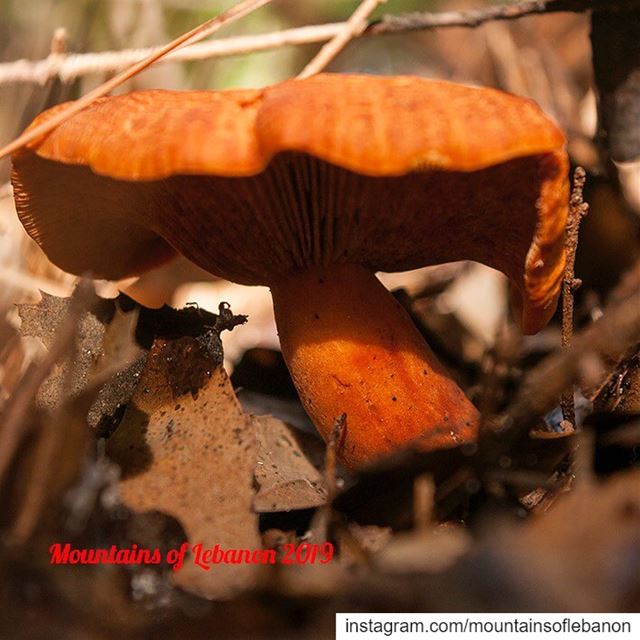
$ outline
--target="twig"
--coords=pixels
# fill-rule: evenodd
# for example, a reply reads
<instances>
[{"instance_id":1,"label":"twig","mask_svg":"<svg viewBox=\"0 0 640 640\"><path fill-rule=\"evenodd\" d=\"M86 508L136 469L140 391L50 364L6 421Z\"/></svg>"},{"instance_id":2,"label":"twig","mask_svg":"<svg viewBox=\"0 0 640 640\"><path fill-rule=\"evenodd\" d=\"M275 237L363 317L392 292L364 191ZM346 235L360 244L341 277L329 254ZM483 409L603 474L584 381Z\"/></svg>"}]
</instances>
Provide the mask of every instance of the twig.
<instances>
[{"instance_id":1,"label":"twig","mask_svg":"<svg viewBox=\"0 0 640 640\"><path fill-rule=\"evenodd\" d=\"M344 412L336 420L329 440L326 447L324 470L328 496L327 503L330 506L337 493L337 454L344 444L344 438L346 434L346 426L347 416Z\"/></svg>"},{"instance_id":2,"label":"twig","mask_svg":"<svg viewBox=\"0 0 640 640\"><path fill-rule=\"evenodd\" d=\"M33 534L43 517L47 517L47 506L53 504L78 476L90 436L86 417L104 384L137 360L141 352L132 340L139 317L138 310L126 314L118 313L111 322L105 335L104 350L94 367L90 378L79 392L73 393L72 388L78 362L72 358L63 381L65 390L60 402L51 415L40 423L40 429L31 451L34 470L23 488L20 504L15 508L17 512L7 537L11 545L23 545ZM88 306L88 298L81 305L79 300L74 301L81 311ZM92 288L81 293L86 297L94 293Z\"/></svg>"},{"instance_id":3,"label":"twig","mask_svg":"<svg viewBox=\"0 0 640 640\"><path fill-rule=\"evenodd\" d=\"M585 361L596 359L619 359L627 349L640 341L640 263L627 275L613 292L601 318L577 335L570 346L547 357L527 375L515 399L505 413L495 422L494 430L503 437L516 439L526 435L531 427L535 426L541 416L554 407L558 397L564 390L579 379Z\"/></svg>"},{"instance_id":4,"label":"twig","mask_svg":"<svg viewBox=\"0 0 640 640\"><path fill-rule=\"evenodd\" d=\"M0 159L14 152L37 139L45 135L74 115L84 109L97 99L106 95L119 86L145 69L170 52L186 44L197 42L217 31L223 25L232 22L269 3L272 0L244 0L238 4L214 18L205 22L162 47L150 56L130 67L71 104L45 122L23 134L0 150Z\"/></svg>"},{"instance_id":5,"label":"twig","mask_svg":"<svg viewBox=\"0 0 640 640\"><path fill-rule=\"evenodd\" d=\"M326 449L324 464L324 474L327 491L327 503L317 510L312 520L309 528L312 540L316 542L327 541L331 526L335 523L335 514L333 508L333 502L338 492L337 469L337 454L344 445L344 439L346 435L346 426L347 414L343 413L336 418Z\"/></svg>"},{"instance_id":6,"label":"twig","mask_svg":"<svg viewBox=\"0 0 640 640\"><path fill-rule=\"evenodd\" d=\"M580 224L583 217L587 214L589 206L583 199L583 192L586 179L585 170L581 167L576 167L573 178L573 186L570 203L565 242L567 254L565 268L562 292L562 326L561 343L563 348L567 348L571 343L573 334L574 316L574 293L582 283L580 279L575 278L575 263ZM571 388L562 394L560 402L564 421L569 423L571 427L575 427L575 411L573 389Z\"/></svg>"},{"instance_id":7,"label":"twig","mask_svg":"<svg viewBox=\"0 0 640 640\"><path fill-rule=\"evenodd\" d=\"M68 44L68 33L64 27L60 27L55 30L51 40L50 49L50 55L54 56L57 55L63 55L66 53Z\"/></svg>"},{"instance_id":8,"label":"twig","mask_svg":"<svg viewBox=\"0 0 640 640\"><path fill-rule=\"evenodd\" d=\"M326 67L352 39L362 34L367 26L367 21L369 17L378 6L387 0L363 0L341 29L330 41L325 44L313 59L309 62L298 76L300 78L305 78L316 74Z\"/></svg>"},{"instance_id":9,"label":"twig","mask_svg":"<svg viewBox=\"0 0 640 640\"><path fill-rule=\"evenodd\" d=\"M428 531L432 523L434 507L435 486L432 477L428 474L422 474L415 478L413 486L413 505L414 529L420 532Z\"/></svg>"},{"instance_id":10,"label":"twig","mask_svg":"<svg viewBox=\"0 0 640 640\"><path fill-rule=\"evenodd\" d=\"M412 13L399 16L384 16L379 23L371 26L366 33L372 35L405 32L444 27L458 27L475 28L489 21L506 20L512 20L531 15L559 12L579 12L601 8L605 3L600 0L530 0L521 2L488 6L477 9L436 13ZM610 7L627 8L640 4L637 0L619 0L606 2Z\"/></svg>"},{"instance_id":11,"label":"twig","mask_svg":"<svg viewBox=\"0 0 640 640\"><path fill-rule=\"evenodd\" d=\"M43 84L55 77L66 83L72 82L79 77L95 73L115 73L158 52L158 47L96 53L62 55L58 54L38 61L20 60L0 64L0 86L13 83L30 83ZM384 17L379 21L370 23L365 30L354 38L437 28L460 27L475 27L491 20L504 20L524 17L541 13L557 11L583 12L602 4L594 0L577 1L569 3L529 3L485 8L469 11L438 13L423 13ZM315 25L256 35L225 38L204 43L186 46L163 57L159 62L199 60L267 51L283 47L325 42L337 36L345 26L345 22ZM640 5L640 0L619 0L615 6ZM546 6L542 11L538 8L541 4Z\"/></svg>"},{"instance_id":12,"label":"twig","mask_svg":"<svg viewBox=\"0 0 640 640\"><path fill-rule=\"evenodd\" d=\"M17 389L9 399L3 409L2 417L2 430L0 430L0 487L8 470L14 454L32 426L29 420L29 412L38 390L49 375L56 363L69 354L73 347L77 333L77 328L83 309L82 301L85 295L86 288L84 285L77 290L77 297L67 317L56 333L56 337L50 349L39 363L32 363L24 374Z\"/></svg>"},{"instance_id":13,"label":"twig","mask_svg":"<svg viewBox=\"0 0 640 640\"><path fill-rule=\"evenodd\" d=\"M31 83L44 84L53 77L58 77L63 83L69 83L83 76L96 73L115 73L157 52L159 48L150 47L96 53L74 54L46 58L38 61L20 60L7 63L0 63L0 85L15 83ZM205 60L220 57L236 56L250 53L268 51L288 46L326 42L339 33L344 23L327 23L250 36L235 36L187 46L172 52L158 62Z\"/></svg>"},{"instance_id":14,"label":"twig","mask_svg":"<svg viewBox=\"0 0 640 640\"><path fill-rule=\"evenodd\" d=\"M583 489L593 484L595 477L593 466L595 454L595 433L591 430L584 430L577 433L576 445L572 453L572 458L568 473L573 477L572 486L574 490L579 488Z\"/></svg>"},{"instance_id":15,"label":"twig","mask_svg":"<svg viewBox=\"0 0 640 640\"><path fill-rule=\"evenodd\" d=\"M483 373L480 386L481 390L477 406L480 410L482 431L489 426L487 419L496 413L504 397L505 389L514 366L520 355L522 343L520 332L505 318L504 324L497 333L494 346L486 354L482 365Z\"/></svg>"}]
</instances>

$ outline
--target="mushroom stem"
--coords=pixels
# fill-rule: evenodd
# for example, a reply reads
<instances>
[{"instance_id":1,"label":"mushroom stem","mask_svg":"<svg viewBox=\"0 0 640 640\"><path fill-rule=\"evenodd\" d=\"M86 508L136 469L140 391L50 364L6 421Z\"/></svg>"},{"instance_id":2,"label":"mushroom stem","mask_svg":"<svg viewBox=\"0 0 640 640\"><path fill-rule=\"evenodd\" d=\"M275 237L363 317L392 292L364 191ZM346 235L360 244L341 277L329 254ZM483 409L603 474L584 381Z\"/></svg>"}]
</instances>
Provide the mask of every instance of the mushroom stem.
<instances>
[{"instance_id":1,"label":"mushroom stem","mask_svg":"<svg viewBox=\"0 0 640 640\"><path fill-rule=\"evenodd\" d=\"M346 433L339 451L340 459L351 468L362 467L385 455L414 445L422 451L449 448L475 439L479 421L478 411L446 372L413 324L408 314L370 271L360 266L349 264L312 269L277 282L271 286L282 351L305 409L324 438L329 438L337 418L346 413Z\"/></svg>"}]
</instances>

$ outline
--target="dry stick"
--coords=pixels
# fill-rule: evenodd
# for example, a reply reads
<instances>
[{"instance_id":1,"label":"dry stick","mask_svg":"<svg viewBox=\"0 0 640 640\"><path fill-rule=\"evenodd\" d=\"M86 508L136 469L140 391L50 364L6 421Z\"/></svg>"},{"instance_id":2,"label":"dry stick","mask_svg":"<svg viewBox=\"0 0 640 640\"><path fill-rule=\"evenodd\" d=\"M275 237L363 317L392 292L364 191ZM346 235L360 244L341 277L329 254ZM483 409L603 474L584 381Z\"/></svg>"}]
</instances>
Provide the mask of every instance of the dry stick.
<instances>
[{"instance_id":1,"label":"dry stick","mask_svg":"<svg viewBox=\"0 0 640 640\"><path fill-rule=\"evenodd\" d=\"M60 404L44 424L33 449L34 467L40 471L34 474L24 489L23 496L9 534L12 543L19 545L27 541L33 534L47 504L47 499L52 487L59 485L61 471L70 480L68 465L70 457L83 455L84 434L90 435L85 417L103 385L133 363L141 352L132 344L127 344L124 349L110 349L105 341L105 350L86 385L76 394L72 394L73 367L78 363L72 362L64 381L65 391ZM137 310L122 316L116 316L107 330L106 342L112 330L120 330L124 335L132 336L139 316ZM93 291L92 287L84 292L85 296ZM80 309L87 306L76 301ZM64 455L64 460L55 458Z\"/></svg>"},{"instance_id":2,"label":"dry stick","mask_svg":"<svg viewBox=\"0 0 640 640\"><path fill-rule=\"evenodd\" d=\"M556 11L579 12L586 11L600 4L595 0L582 0L573 2L524 3L486 7L476 10L440 13L422 13L383 17L380 21L369 24L365 30L354 38L437 28L460 27L476 27L489 21L507 20ZM63 82L70 82L79 77L93 73L114 73L158 52L157 47L93 53L51 56L39 61L19 60L7 63L0 63L0 85L25 82L43 84L53 77L57 77ZM247 36L231 37L188 46L172 52L161 61L187 61L239 55L276 49L286 46L326 42L339 34L347 23L328 23L284 30L276 32ZM640 0L619 0L611 4L622 7L640 6Z\"/></svg>"},{"instance_id":3,"label":"dry stick","mask_svg":"<svg viewBox=\"0 0 640 640\"><path fill-rule=\"evenodd\" d=\"M490 358L487 368L483 367L483 373L481 381L481 391L478 404L481 417L481 428L484 433L485 428L490 428L490 423L487 419L495 414L505 389L509 374L518 357L521 350L521 340L520 333L505 318L504 323L497 333L494 346L486 355Z\"/></svg>"},{"instance_id":4,"label":"dry stick","mask_svg":"<svg viewBox=\"0 0 640 640\"><path fill-rule=\"evenodd\" d=\"M362 34L367 26L367 21L369 17L378 6L387 0L363 0L341 29L329 42L325 44L313 59L309 62L298 76L300 78L306 78L316 74L326 67L339 53L348 43L352 39Z\"/></svg>"},{"instance_id":5,"label":"dry stick","mask_svg":"<svg viewBox=\"0 0 640 640\"><path fill-rule=\"evenodd\" d=\"M50 49L50 56L63 55L66 53L68 44L68 33L64 27L60 27L55 30L51 40Z\"/></svg>"},{"instance_id":6,"label":"dry stick","mask_svg":"<svg viewBox=\"0 0 640 640\"><path fill-rule=\"evenodd\" d=\"M58 479L52 476L58 471L58 466L65 464L63 460L56 459L58 455L73 456L84 456L84 451L80 450L62 451L61 446L65 438L69 439L69 430L74 431L78 429L77 421L81 420L80 426L85 428L89 433L89 428L82 416L89 411L93 398L88 399L82 395L83 404L78 403L76 416L70 414L66 406L57 410L51 418L44 424L32 451L34 468L40 470L30 478L23 490L23 496L8 537L12 545L21 545L31 537L36 528L47 501L47 497ZM66 443L75 447L77 442ZM70 424L72 420L76 421L75 425Z\"/></svg>"},{"instance_id":7,"label":"dry stick","mask_svg":"<svg viewBox=\"0 0 640 640\"><path fill-rule=\"evenodd\" d=\"M325 458L324 471L328 497L327 502L329 508L337 493L337 457L338 451L342 448L346 434L347 422L347 414L343 412L336 420L326 449Z\"/></svg>"},{"instance_id":8,"label":"dry stick","mask_svg":"<svg viewBox=\"0 0 640 640\"><path fill-rule=\"evenodd\" d=\"M0 487L16 451L26 435L30 426L28 414L33 401L39 388L49 375L55 364L61 360L71 350L75 340L82 309L81 304L74 304L70 313L56 333L56 338L53 344L44 357L41 362L31 364L23 376L19 386L7 402L4 408L2 416L2 430L0 430Z\"/></svg>"},{"instance_id":9,"label":"dry stick","mask_svg":"<svg viewBox=\"0 0 640 640\"><path fill-rule=\"evenodd\" d=\"M44 84L53 77L57 77L63 82L68 83L80 77L94 73L115 73L157 52L158 48L151 47L94 53L70 54L63 56L49 57L38 61L20 60L0 64L0 85L14 83L31 83ZM326 42L340 32L345 23L327 23L256 35L228 37L187 46L173 51L158 62L203 60L220 57L235 56L277 49L283 47Z\"/></svg>"},{"instance_id":10,"label":"dry stick","mask_svg":"<svg viewBox=\"0 0 640 640\"><path fill-rule=\"evenodd\" d=\"M587 214L589 206L583 199L583 193L586 177L585 170L581 167L577 167L574 172L568 219L566 231L565 244L567 252L562 291L562 324L561 343L563 348L567 348L571 343L573 334L574 316L574 293L582 283L580 279L575 278L575 261L581 220ZM573 387L571 387L562 394L560 402L562 411L565 430L575 428L575 411Z\"/></svg>"},{"instance_id":11,"label":"dry stick","mask_svg":"<svg viewBox=\"0 0 640 640\"><path fill-rule=\"evenodd\" d=\"M604 2L600 0L533 0L506 4L494 5L477 9L436 13L417 12L398 16L384 16L380 22L373 25L366 31L366 35L373 35L405 32L444 27L458 27L475 28L489 21L506 20L512 20L531 15L559 12L581 12L593 9L603 8ZM640 0L614 0L607 2L607 8L630 8L640 5Z\"/></svg>"},{"instance_id":12,"label":"dry stick","mask_svg":"<svg viewBox=\"0 0 640 640\"><path fill-rule=\"evenodd\" d=\"M315 542L327 540L330 526L334 517L332 504L338 492L337 475L337 465L338 453L344 445L344 439L346 435L347 423L347 414L343 413L336 418L325 452L324 467L324 477L327 490L327 499L326 504L316 511L311 523L310 530Z\"/></svg>"},{"instance_id":13,"label":"dry stick","mask_svg":"<svg viewBox=\"0 0 640 640\"><path fill-rule=\"evenodd\" d=\"M432 522L434 507L435 486L432 477L428 474L421 474L414 480L413 489L413 524L416 531L423 532L428 531L431 526Z\"/></svg>"},{"instance_id":14,"label":"dry stick","mask_svg":"<svg viewBox=\"0 0 640 640\"><path fill-rule=\"evenodd\" d=\"M554 407L561 392L578 380L586 360L595 358L616 360L624 354L628 348L640 342L640 262L621 282L613 292L601 318L575 336L571 345L548 356L526 376L516 397L505 413L497 420L495 430L497 434L508 439L517 439L527 435L530 428L536 425L540 417Z\"/></svg>"},{"instance_id":15,"label":"dry stick","mask_svg":"<svg viewBox=\"0 0 640 640\"><path fill-rule=\"evenodd\" d=\"M189 31L161 48L153 54L114 77L79 99L45 122L23 134L0 150L0 159L14 152L37 139L47 134L65 121L88 106L97 99L104 96L157 61L168 53L188 43L194 43L214 33L223 25L239 19L270 2L272 0L244 0L227 11Z\"/></svg>"}]
</instances>

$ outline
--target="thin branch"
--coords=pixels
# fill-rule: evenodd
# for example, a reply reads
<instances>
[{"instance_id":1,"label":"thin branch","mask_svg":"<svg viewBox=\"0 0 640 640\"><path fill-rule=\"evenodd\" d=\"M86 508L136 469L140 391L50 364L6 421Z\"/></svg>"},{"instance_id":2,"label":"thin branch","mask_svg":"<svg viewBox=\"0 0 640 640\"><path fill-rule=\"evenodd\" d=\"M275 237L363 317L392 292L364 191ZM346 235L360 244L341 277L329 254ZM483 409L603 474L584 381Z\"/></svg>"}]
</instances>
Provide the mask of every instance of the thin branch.
<instances>
[{"instance_id":1,"label":"thin branch","mask_svg":"<svg viewBox=\"0 0 640 640\"><path fill-rule=\"evenodd\" d=\"M337 460L338 454L344 445L344 440L346 436L347 422L347 414L345 412L336 418L327 447L325 454L324 472L327 489L327 504L331 509L331 505L337 494Z\"/></svg>"},{"instance_id":2,"label":"thin branch","mask_svg":"<svg viewBox=\"0 0 640 640\"><path fill-rule=\"evenodd\" d=\"M370 23L363 32L354 38L437 28L460 27L475 27L491 20L507 20L556 11L583 12L604 4L595 0L580 0L556 2L525 2L519 4L492 6L476 10L440 13L423 13L384 17L379 21ZM72 82L79 77L95 73L115 73L158 52L159 47L83 54L55 54L38 61L20 60L0 64L0 85L16 83L29 83L44 84L52 78L57 78L66 83ZM345 26L344 22L308 26L263 34L227 38L186 46L163 57L161 61L188 61L240 55L273 50L283 47L326 42L337 36ZM618 0L612 5L623 7L640 5L640 0Z\"/></svg>"},{"instance_id":3,"label":"thin branch","mask_svg":"<svg viewBox=\"0 0 640 640\"><path fill-rule=\"evenodd\" d=\"M574 293L582 284L581 280L575 278L575 263L581 219L587 214L589 206L584 202L583 193L586 177L585 170L581 167L577 167L574 173L573 182L565 240L567 254L562 291L562 347L567 348L571 343L573 334L574 316ZM575 412L573 390L571 387L561 395L561 405L564 421L568 422L571 427L575 427Z\"/></svg>"},{"instance_id":4,"label":"thin branch","mask_svg":"<svg viewBox=\"0 0 640 640\"><path fill-rule=\"evenodd\" d=\"M32 425L29 420L32 403L40 387L49 375L54 366L71 352L76 338L78 325L89 288L88 283L82 283L78 289L69 313L57 331L53 344L39 363L31 363L23 375L18 387L11 396L3 408L2 415L2 429L0 433L0 487L9 470L10 464L20 444L27 435Z\"/></svg>"},{"instance_id":5,"label":"thin branch","mask_svg":"<svg viewBox=\"0 0 640 640\"><path fill-rule=\"evenodd\" d=\"M28 144L47 134L72 116L84 109L97 99L106 95L125 82L139 73L170 52L186 44L192 44L212 34L225 24L232 22L245 16L270 2L272 0L244 0L238 4L214 18L205 22L162 47L155 53L130 67L71 104L45 122L23 134L0 150L0 160Z\"/></svg>"},{"instance_id":6,"label":"thin branch","mask_svg":"<svg viewBox=\"0 0 640 640\"><path fill-rule=\"evenodd\" d=\"M39 61L20 60L7 63L0 63L0 85L16 83L36 83L42 85L54 77L65 83L69 83L83 76L98 73L115 73L157 52L159 47L150 47L97 53L73 54L51 56ZM229 37L186 46L167 55L158 62L193 61L222 57L226 57L273 50L281 47L325 42L338 34L345 23L328 23L328 24L308 26L257 35Z\"/></svg>"},{"instance_id":7,"label":"thin branch","mask_svg":"<svg viewBox=\"0 0 640 640\"><path fill-rule=\"evenodd\" d=\"M529 429L538 423L538 419L554 407L560 394L571 385L578 382L588 360L617 360L632 346L640 342L640 261L634 269L626 275L613 292L601 318L575 336L571 346L550 355L528 373L516 397L503 416L495 422L495 432L507 438L518 438L528 433Z\"/></svg>"},{"instance_id":8,"label":"thin branch","mask_svg":"<svg viewBox=\"0 0 640 640\"><path fill-rule=\"evenodd\" d=\"M415 478L413 485L413 524L416 531L423 533L429 530L432 525L435 499L435 486L432 477L428 474L422 474Z\"/></svg>"},{"instance_id":9,"label":"thin branch","mask_svg":"<svg viewBox=\"0 0 640 640\"><path fill-rule=\"evenodd\" d=\"M352 39L357 37L362 34L367 27L367 21L369 17L378 6L387 0L363 0L341 29L330 41L325 44L314 58L309 62L298 76L300 78L306 78L318 73L327 66Z\"/></svg>"},{"instance_id":10,"label":"thin branch","mask_svg":"<svg viewBox=\"0 0 640 640\"><path fill-rule=\"evenodd\" d=\"M367 30L367 34L373 35L405 32L444 27L456 27L475 28L489 21L506 20L512 20L527 16L546 13L563 12L582 12L593 9L602 9L604 4L617 8L630 8L640 4L638 0L525 0L525 1L501 5L494 5L477 9L436 13L419 12L396 16L386 16Z\"/></svg>"}]
</instances>

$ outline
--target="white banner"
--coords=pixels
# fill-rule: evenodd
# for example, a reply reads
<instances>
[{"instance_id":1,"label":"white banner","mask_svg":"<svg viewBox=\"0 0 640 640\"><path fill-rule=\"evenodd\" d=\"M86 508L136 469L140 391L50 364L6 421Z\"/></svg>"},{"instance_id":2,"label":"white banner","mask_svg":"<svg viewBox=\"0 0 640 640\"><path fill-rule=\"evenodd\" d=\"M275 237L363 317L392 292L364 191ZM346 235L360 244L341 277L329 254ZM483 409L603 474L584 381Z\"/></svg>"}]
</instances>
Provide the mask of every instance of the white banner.
<instances>
[{"instance_id":1,"label":"white banner","mask_svg":"<svg viewBox=\"0 0 640 640\"><path fill-rule=\"evenodd\" d=\"M336 617L336 640L383 640L389 638L396 640L424 640L430 636L435 640L488 638L504 640L519 639L540 639L548 636L550 640L573 639L590 637L599 640L612 639L640 638L640 613L626 614L593 614L589 613L553 614L534 613L482 614L412 614L338 613Z\"/></svg>"}]
</instances>

